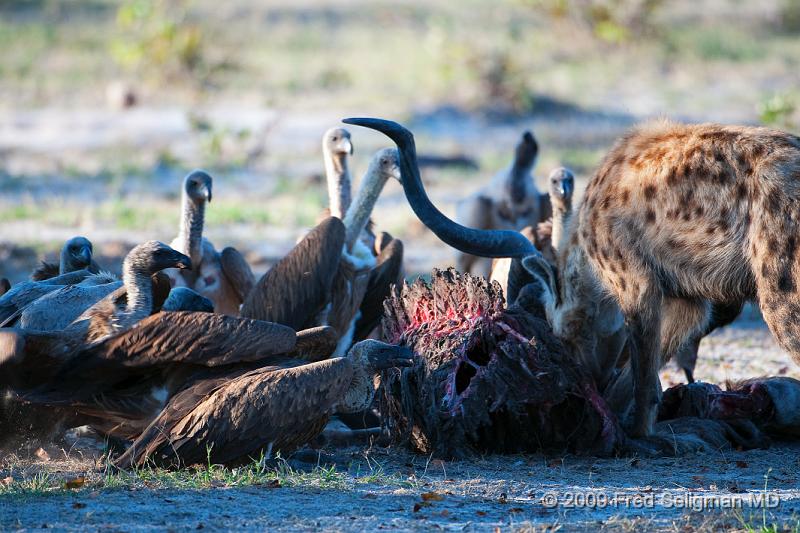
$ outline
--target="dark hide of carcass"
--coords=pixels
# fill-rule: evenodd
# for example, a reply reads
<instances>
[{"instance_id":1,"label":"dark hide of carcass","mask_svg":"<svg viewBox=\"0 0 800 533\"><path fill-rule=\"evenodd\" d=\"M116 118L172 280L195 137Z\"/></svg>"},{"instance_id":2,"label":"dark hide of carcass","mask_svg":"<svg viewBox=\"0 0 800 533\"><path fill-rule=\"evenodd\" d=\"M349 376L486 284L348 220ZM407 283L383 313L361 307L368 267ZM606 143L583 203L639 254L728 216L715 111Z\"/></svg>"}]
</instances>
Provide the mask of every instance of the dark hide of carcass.
<instances>
[{"instance_id":1,"label":"dark hide of carcass","mask_svg":"<svg viewBox=\"0 0 800 533\"><path fill-rule=\"evenodd\" d=\"M554 449L601 454L609 454L620 445L624 437L617 421L583 369L568 359L564 347L553 335L546 321L519 308L505 309L501 289L497 283L490 284L483 278L461 275L452 269L445 271L434 270L430 284L420 280L398 289L386 300L383 324L384 341L409 346L415 353L414 367L383 372L380 399L384 422L396 440L407 442L415 451L440 457L463 457L475 453L508 453Z\"/></svg>"},{"instance_id":2,"label":"dark hide of carcass","mask_svg":"<svg viewBox=\"0 0 800 533\"><path fill-rule=\"evenodd\" d=\"M728 383L725 390L716 385L700 382L672 387L664 392L659 411L659 425L694 426L693 432L699 437L719 448L729 446L745 449L768 447L772 439L796 439L800 437L800 381L786 377L763 377Z\"/></svg>"}]
</instances>

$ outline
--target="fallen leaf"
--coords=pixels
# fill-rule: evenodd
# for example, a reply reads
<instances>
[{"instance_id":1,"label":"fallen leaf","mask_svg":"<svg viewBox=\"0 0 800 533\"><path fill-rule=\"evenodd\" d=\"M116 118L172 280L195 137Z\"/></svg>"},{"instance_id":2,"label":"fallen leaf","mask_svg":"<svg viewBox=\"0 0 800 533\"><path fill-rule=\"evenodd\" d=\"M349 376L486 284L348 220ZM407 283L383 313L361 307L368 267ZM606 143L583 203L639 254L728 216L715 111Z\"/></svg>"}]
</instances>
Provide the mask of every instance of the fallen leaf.
<instances>
[{"instance_id":1,"label":"fallen leaf","mask_svg":"<svg viewBox=\"0 0 800 533\"><path fill-rule=\"evenodd\" d=\"M487 513L479 510L480 511L476 511L476 513L477 515L482 517L487 515Z\"/></svg>"},{"instance_id":2,"label":"fallen leaf","mask_svg":"<svg viewBox=\"0 0 800 533\"><path fill-rule=\"evenodd\" d=\"M72 504L72 508L77 509L82 509L87 507L87 504L80 502L75 502Z\"/></svg>"},{"instance_id":3,"label":"fallen leaf","mask_svg":"<svg viewBox=\"0 0 800 533\"><path fill-rule=\"evenodd\" d=\"M443 517L448 517L450 513L448 510L442 510L440 514Z\"/></svg>"},{"instance_id":4,"label":"fallen leaf","mask_svg":"<svg viewBox=\"0 0 800 533\"><path fill-rule=\"evenodd\" d=\"M505 493L501 493L498 499L498 503L502 504L506 504L507 502L507 494Z\"/></svg>"},{"instance_id":5,"label":"fallen leaf","mask_svg":"<svg viewBox=\"0 0 800 533\"><path fill-rule=\"evenodd\" d=\"M421 497L424 502L437 501L443 501L444 497L440 494L435 492L426 492L421 494Z\"/></svg>"},{"instance_id":6,"label":"fallen leaf","mask_svg":"<svg viewBox=\"0 0 800 533\"><path fill-rule=\"evenodd\" d=\"M44 461L50 461L50 457L48 453L41 447L36 450L35 455L39 460Z\"/></svg>"},{"instance_id":7,"label":"fallen leaf","mask_svg":"<svg viewBox=\"0 0 800 533\"><path fill-rule=\"evenodd\" d=\"M67 480L64 485L65 488L70 489L76 489L80 488L84 486L86 481L84 476L79 476L79 477L72 479Z\"/></svg>"},{"instance_id":8,"label":"fallen leaf","mask_svg":"<svg viewBox=\"0 0 800 533\"><path fill-rule=\"evenodd\" d=\"M415 513L419 512L422 508L426 507L430 507L428 506L432 505L426 502L416 502L413 508L413 512Z\"/></svg>"},{"instance_id":9,"label":"fallen leaf","mask_svg":"<svg viewBox=\"0 0 800 533\"><path fill-rule=\"evenodd\" d=\"M10 476L0 480L0 485L7 487L11 485L14 481L13 477Z\"/></svg>"},{"instance_id":10,"label":"fallen leaf","mask_svg":"<svg viewBox=\"0 0 800 533\"><path fill-rule=\"evenodd\" d=\"M749 464L745 461L741 460L737 460L736 462L736 466L739 468L749 468Z\"/></svg>"}]
</instances>

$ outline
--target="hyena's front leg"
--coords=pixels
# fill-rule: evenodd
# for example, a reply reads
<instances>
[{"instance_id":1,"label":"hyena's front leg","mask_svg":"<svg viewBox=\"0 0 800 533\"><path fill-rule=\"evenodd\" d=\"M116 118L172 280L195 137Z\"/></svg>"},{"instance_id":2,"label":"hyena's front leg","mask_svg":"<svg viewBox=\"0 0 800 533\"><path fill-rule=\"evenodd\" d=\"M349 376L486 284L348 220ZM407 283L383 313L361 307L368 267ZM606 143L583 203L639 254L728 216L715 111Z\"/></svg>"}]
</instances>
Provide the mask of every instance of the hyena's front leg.
<instances>
[{"instance_id":1,"label":"hyena's front leg","mask_svg":"<svg viewBox=\"0 0 800 533\"><path fill-rule=\"evenodd\" d=\"M621 300L623 313L629 330L631 346L631 361L634 390L634 416L631 434L635 437L647 437L653 432L661 390L658 373L661 359L660 352L661 348L660 335L656 333L661 330L661 293L654 287L645 290L645 298L640 299L635 305L627 305Z\"/></svg>"}]
</instances>

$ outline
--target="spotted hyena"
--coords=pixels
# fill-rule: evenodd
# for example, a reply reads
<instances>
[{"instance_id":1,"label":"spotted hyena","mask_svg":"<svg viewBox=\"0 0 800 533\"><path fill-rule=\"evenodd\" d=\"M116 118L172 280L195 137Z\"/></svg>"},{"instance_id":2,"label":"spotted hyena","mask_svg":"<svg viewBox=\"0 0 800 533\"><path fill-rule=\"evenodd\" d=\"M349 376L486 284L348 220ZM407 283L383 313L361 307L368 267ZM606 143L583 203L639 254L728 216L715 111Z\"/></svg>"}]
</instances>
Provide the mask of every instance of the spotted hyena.
<instances>
[{"instance_id":1,"label":"spotted hyena","mask_svg":"<svg viewBox=\"0 0 800 533\"><path fill-rule=\"evenodd\" d=\"M641 126L618 141L588 185L571 239L584 250L600 282L617 300L628 324L634 351L632 357L636 406L633 433L642 437L651 433L660 393L658 371L661 365L706 325L711 304L735 302L756 298L769 327L782 347L800 363L800 294L797 283L800 264L800 137L764 128L713 125L685 125L662 121Z\"/></svg>"}]
</instances>

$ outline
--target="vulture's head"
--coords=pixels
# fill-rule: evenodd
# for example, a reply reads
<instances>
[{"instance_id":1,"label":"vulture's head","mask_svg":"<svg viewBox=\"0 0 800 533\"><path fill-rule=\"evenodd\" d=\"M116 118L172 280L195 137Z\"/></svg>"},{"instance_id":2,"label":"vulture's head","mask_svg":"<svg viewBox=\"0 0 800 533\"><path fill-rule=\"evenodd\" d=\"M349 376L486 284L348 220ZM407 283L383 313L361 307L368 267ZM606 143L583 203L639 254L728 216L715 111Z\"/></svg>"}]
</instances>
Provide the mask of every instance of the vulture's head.
<instances>
[{"instance_id":1,"label":"vulture's head","mask_svg":"<svg viewBox=\"0 0 800 533\"><path fill-rule=\"evenodd\" d=\"M554 207L558 207L563 210L567 208L571 207L572 198L575 186L575 178L571 171L563 167L559 167L551 172L548 179L549 183L549 193L551 201Z\"/></svg>"},{"instance_id":2,"label":"vulture's head","mask_svg":"<svg viewBox=\"0 0 800 533\"><path fill-rule=\"evenodd\" d=\"M212 313L214 310L213 302L207 298L187 287L173 287L170 291L168 296L162 307L162 311L186 311L205 312Z\"/></svg>"},{"instance_id":3,"label":"vulture's head","mask_svg":"<svg viewBox=\"0 0 800 533\"><path fill-rule=\"evenodd\" d=\"M345 128L331 128L323 135L323 150L324 152L335 156L342 157L353 154L353 146L351 140L351 134Z\"/></svg>"},{"instance_id":4,"label":"vulture's head","mask_svg":"<svg viewBox=\"0 0 800 533\"><path fill-rule=\"evenodd\" d=\"M361 363L371 372L375 373L392 368L410 367L413 362L413 355L411 351L408 347L404 346L393 345L373 339L368 339L357 343L348 351L348 356Z\"/></svg>"},{"instance_id":5,"label":"vulture's head","mask_svg":"<svg viewBox=\"0 0 800 533\"><path fill-rule=\"evenodd\" d=\"M211 202L212 196L212 177L204 171L200 170L194 170L185 177L184 182L184 190L187 197L197 204Z\"/></svg>"},{"instance_id":6,"label":"vulture's head","mask_svg":"<svg viewBox=\"0 0 800 533\"><path fill-rule=\"evenodd\" d=\"M191 269L192 265L189 257L158 241L149 241L135 247L129 252L124 261L123 267L123 271L128 272L134 272L146 274L151 276L157 272L168 268Z\"/></svg>"},{"instance_id":7,"label":"vulture's head","mask_svg":"<svg viewBox=\"0 0 800 533\"><path fill-rule=\"evenodd\" d=\"M518 164L523 167L532 167L535 163L538 152L538 144L533 135L530 131L525 131L516 147L515 154L515 158Z\"/></svg>"},{"instance_id":8,"label":"vulture's head","mask_svg":"<svg viewBox=\"0 0 800 533\"><path fill-rule=\"evenodd\" d=\"M375 153L373 160L377 166L379 171L387 180L391 178L395 179L401 183L401 176L399 164L399 155L396 148L384 148Z\"/></svg>"},{"instance_id":9,"label":"vulture's head","mask_svg":"<svg viewBox=\"0 0 800 533\"><path fill-rule=\"evenodd\" d=\"M81 236L77 236L68 240L63 246L60 257L61 264L65 266L65 272L71 272L88 268L91 264L93 251L92 243L86 238Z\"/></svg>"}]
</instances>

